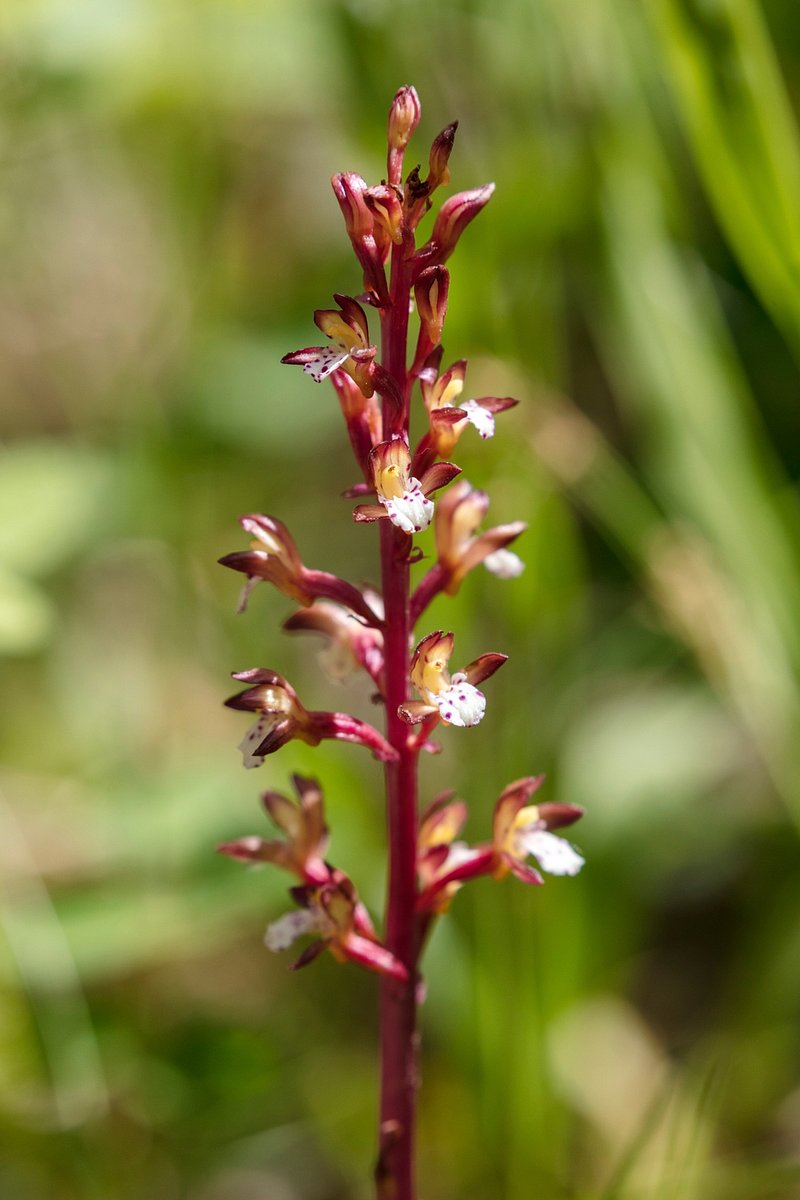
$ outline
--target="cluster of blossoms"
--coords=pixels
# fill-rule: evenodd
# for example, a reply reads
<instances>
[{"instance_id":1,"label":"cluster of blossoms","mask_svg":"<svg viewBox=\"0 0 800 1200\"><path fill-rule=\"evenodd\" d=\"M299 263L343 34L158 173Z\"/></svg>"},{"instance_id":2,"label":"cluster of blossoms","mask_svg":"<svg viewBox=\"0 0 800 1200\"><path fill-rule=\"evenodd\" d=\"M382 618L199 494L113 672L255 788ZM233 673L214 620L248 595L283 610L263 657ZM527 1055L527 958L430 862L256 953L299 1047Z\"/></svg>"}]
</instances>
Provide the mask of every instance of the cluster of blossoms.
<instances>
[{"instance_id":1,"label":"cluster of blossoms","mask_svg":"<svg viewBox=\"0 0 800 1200\"><path fill-rule=\"evenodd\" d=\"M270 863L292 873L299 882L289 892L297 908L268 927L266 942L271 950L283 950L304 934L314 938L293 965L304 966L324 950L381 974L397 1003L385 1006L382 1018L383 1079L379 1195L412 1196L409 1170L414 1072L410 1069L420 952L430 925L469 879L513 875L527 884L543 883L537 867L554 874L575 875L584 860L566 840L553 832L582 815L573 805L530 802L543 777L528 777L508 784L496 802L491 839L473 846L457 839L468 814L464 802L446 793L418 816L416 775L419 751L439 749L429 738L438 725L468 728L482 721L487 703L481 685L503 665L507 656L489 651L453 671L454 634L439 629L420 635L417 626L437 594L456 595L467 575L480 564L503 580L519 576L524 564L509 547L526 528L520 520L481 530L490 498L463 478L451 455L470 426L483 441L494 436L496 416L517 404L511 397L483 396L463 399L467 367L463 359L443 368L442 336L451 277L445 265L464 230L492 196L493 184L455 195L442 204L427 240L418 246L416 233L437 189L447 184L456 124L446 127L432 143L425 179L417 166L403 179L403 152L421 117L417 92L407 86L396 94L389 114L387 179L373 187L353 172L334 176L333 187L362 274L363 290L357 297L336 293L336 308L316 310L314 320L327 342L287 354L282 361L301 366L316 384L330 379L341 408L360 478L346 495L359 501L352 514L357 524L377 523L380 533L381 589L358 585L305 565L289 529L275 517L253 514L240 518L251 545L220 561L245 576L240 612L257 583L268 582L300 606L285 622L285 630L315 633L324 639L323 666L338 681L364 670L385 710L385 732L349 713L307 710L288 681L272 669L255 668L233 675L245 687L225 703L256 718L241 744L245 767L254 768L294 738L314 746L329 738L361 744L385 765L388 825L389 890L384 939L379 938L350 878L326 861L328 835L319 783L294 776L298 803L270 790L263 797L266 811L285 836L277 841L248 836L219 847L224 854L249 863ZM430 552L413 541L431 527L435 553L414 588L410 569ZM410 419L415 384L419 389L424 434L412 445ZM411 311L419 318L416 344L409 354L408 329ZM367 311L375 313L381 336L373 341Z\"/></svg>"}]
</instances>

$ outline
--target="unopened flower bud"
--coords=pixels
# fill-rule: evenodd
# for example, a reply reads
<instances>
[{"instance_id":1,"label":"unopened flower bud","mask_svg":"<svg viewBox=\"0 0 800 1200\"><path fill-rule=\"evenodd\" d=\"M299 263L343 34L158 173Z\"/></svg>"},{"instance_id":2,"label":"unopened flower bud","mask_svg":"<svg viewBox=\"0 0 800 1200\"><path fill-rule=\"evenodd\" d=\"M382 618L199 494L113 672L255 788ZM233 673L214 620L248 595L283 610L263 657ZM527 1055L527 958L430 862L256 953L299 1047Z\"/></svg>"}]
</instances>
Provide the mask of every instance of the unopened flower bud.
<instances>
[{"instance_id":1,"label":"unopened flower bud","mask_svg":"<svg viewBox=\"0 0 800 1200\"><path fill-rule=\"evenodd\" d=\"M429 194L436 188L447 184L451 178L448 163L453 148L458 122L456 121L450 124L437 135L432 144L429 159L429 174L427 182Z\"/></svg>"},{"instance_id":2,"label":"unopened flower bud","mask_svg":"<svg viewBox=\"0 0 800 1200\"><path fill-rule=\"evenodd\" d=\"M387 179L390 184L399 184L402 179L403 160L405 149L419 123L421 115L421 107L418 95L413 86L404 86L399 89L392 102L388 117L388 140Z\"/></svg>"},{"instance_id":3,"label":"unopened flower bud","mask_svg":"<svg viewBox=\"0 0 800 1200\"><path fill-rule=\"evenodd\" d=\"M440 343L447 309L450 275L444 266L435 266L423 271L415 283L414 291L420 322L420 333L415 356L415 363L423 364L433 349Z\"/></svg>"},{"instance_id":4,"label":"unopened flower bud","mask_svg":"<svg viewBox=\"0 0 800 1200\"><path fill-rule=\"evenodd\" d=\"M398 90L393 99L389 112L388 121L388 141L390 149L401 150L405 148L418 125L421 117L421 106L416 89L412 86L403 86Z\"/></svg>"},{"instance_id":5,"label":"unopened flower bud","mask_svg":"<svg viewBox=\"0 0 800 1200\"><path fill-rule=\"evenodd\" d=\"M363 196L368 189L367 181L355 172L338 173L332 177L331 184L344 218L348 236L352 239L359 239L373 232L373 219Z\"/></svg>"},{"instance_id":6,"label":"unopened flower bud","mask_svg":"<svg viewBox=\"0 0 800 1200\"><path fill-rule=\"evenodd\" d=\"M350 375L337 371L332 374L331 379L339 400L352 448L367 480L371 482L371 474L369 464L369 455L374 445L382 439L382 421L380 408L374 395L367 398Z\"/></svg>"},{"instance_id":7,"label":"unopened flower bud","mask_svg":"<svg viewBox=\"0 0 800 1200\"><path fill-rule=\"evenodd\" d=\"M448 199L441 208L436 218L431 238L418 254L418 262L425 266L444 262L452 253L463 231L485 206L494 192L494 183L489 183L480 188L458 194Z\"/></svg>"},{"instance_id":8,"label":"unopened flower bud","mask_svg":"<svg viewBox=\"0 0 800 1200\"><path fill-rule=\"evenodd\" d=\"M364 274L364 285L374 293L380 305L389 304L389 296L383 264L384 256L376 241L373 216L368 207L364 195L368 188L366 181L354 172L335 174L330 181L344 218L347 232Z\"/></svg>"},{"instance_id":9,"label":"unopened flower bud","mask_svg":"<svg viewBox=\"0 0 800 1200\"><path fill-rule=\"evenodd\" d=\"M389 184L383 184L370 188L365 194L365 201L374 219L376 236L379 228L383 231L385 238L397 245L402 244L405 230L404 217L401 198L398 194L399 189Z\"/></svg>"}]
</instances>

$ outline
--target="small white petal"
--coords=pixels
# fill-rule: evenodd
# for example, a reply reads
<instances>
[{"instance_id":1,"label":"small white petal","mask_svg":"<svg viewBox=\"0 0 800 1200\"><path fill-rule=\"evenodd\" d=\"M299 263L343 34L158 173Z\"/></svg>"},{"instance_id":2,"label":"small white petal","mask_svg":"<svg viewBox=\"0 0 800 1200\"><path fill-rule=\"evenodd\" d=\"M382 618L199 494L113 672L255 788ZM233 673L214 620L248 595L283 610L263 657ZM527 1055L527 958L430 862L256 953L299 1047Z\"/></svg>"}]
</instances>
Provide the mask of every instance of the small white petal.
<instances>
[{"instance_id":1,"label":"small white petal","mask_svg":"<svg viewBox=\"0 0 800 1200\"><path fill-rule=\"evenodd\" d=\"M265 943L268 949L277 952L287 949L297 938L307 933L319 931L319 915L310 909L300 909L285 914L279 919L268 926L265 936Z\"/></svg>"},{"instance_id":2,"label":"small white petal","mask_svg":"<svg viewBox=\"0 0 800 1200\"><path fill-rule=\"evenodd\" d=\"M242 614L246 610L250 595L253 590L260 581L257 576L249 576L246 581L240 593L237 608L237 614Z\"/></svg>"},{"instance_id":3,"label":"small white petal","mask_svg":"<svg viewBox=\"0 0 800 1200\"><path fill-rule=\"evenodd\" d=\"M276 719L276 714L266 714L261 716L254 726L250 728L238 746L243 755L243 765L249 769L261 766L264 761L264 755L257 755L253 753L264 740L274 726Z\"/></svg>"},{"instance_id":4,"label":"small white petal","mask_svg":"<svg viewBox=\"0 0 800 1200\"><path fill-rule=\"evenodd\" d=\"M400 497L383 499L379 497L386 508L390 519L397 527L409 534L427 529L430 524L434 510L434 503L424 495L418 480L411 478L405 492Z\"/></svg>"},{"instance_id":5,"label":"small white petal","mask_svg":"<svg viewBox=\"0 0 800 1200\"><path fill-rule=\"evenodd\" d=\"M345 362L350 357L349 352L336 345L319 347L316 357L303 364L303 371L311 376L314 381L319 383Z\"/></svg>"},{"instance_id":6,"label":"small white petal","mask_svg":"<svg viewBox=\"0 0 800 1200\"><path fill-rule=\"evenodd\" d=\"M284 548L279 540L270 530L266 529L257 522L248 520L244 527L246 531L252 534L265 548L267 553L280 558L284 552Z\"/></svg>"},{"instance_id":7,"label":"small white petal","mask_svg":"<svg viewBox=\"0 0 800 1200\"><path fill-rule=\"evenodd\" d=\"M365 600L377 617L382 621L385 616L385 608L382 594L375 591L371 586L367 585L361 589Z\"/></svg>"},{"instance_id":8,"label":"small white petal","mask_svg":"<svg viewBox=\"0 0 800 1200\"><path fill-rule=\"evenodd\" d=\"M534 829L521 834L519 842L526 852L535 858L543 870L555 875L576 875L584 864L585 860L568 841L543 829Z\"/></svg>"},{"instance_id":9,"label":"small white petal","mask_svg":"<svg viewBox=\"0 0 800 1200\"><path fill-rule=\"evenodd\" d=\"M476 849L461 841L456 841L451 844L446 860L439 870L439 874L443 875L466 863L482 856L482 851Z\"/></svg>"},{"instance_id":10,"label":"small white petal","mask_svg":"<svg viewBox=\"0 0 800 1200\"><path fill-rule=\"evenodd\" d=\"M442 719L449 724L459 727L467 727L477 725L485 715L486 701L485 696L475 687L467 682L464 676L455 675L450 685L440 693L432 693L431 698L439 709Z\"/></svg>"},{"instance_id":11,"label":"small white petal","mask_svg":"<svg viewBox=\"0 0 800 1200\"><path fill-rule=\"evenodd\" d=\"M326 676L334 682L343 683L355 673L357 665L349 646L346 642L337 638L332 638L327 646L318 654L317 658Z\"/></svg>"},{"instance_id":12,"label":"small white petal","mask_svg":"<svg viewBox=\"0 0 800 1200\"><path fill-rule=\"evenodd\" d=\"M472 399L465 402L459 406L465 413L469 421L476 429L483 440L493 437L495 430L495 422L493 414Z\"/></svg>"},{"instance_id":13,"label":"small white petal","mask_svg":"<svg viewBox=\"0 0 800 1200\"><path fill-rule=\"evenodd\" d=\"M502 579L510 579L518 577L524 570L525 564L521 558L514 553L506 549L498 549L484 559L484 566L494 575Z\"/></svg>"}]
</instances>

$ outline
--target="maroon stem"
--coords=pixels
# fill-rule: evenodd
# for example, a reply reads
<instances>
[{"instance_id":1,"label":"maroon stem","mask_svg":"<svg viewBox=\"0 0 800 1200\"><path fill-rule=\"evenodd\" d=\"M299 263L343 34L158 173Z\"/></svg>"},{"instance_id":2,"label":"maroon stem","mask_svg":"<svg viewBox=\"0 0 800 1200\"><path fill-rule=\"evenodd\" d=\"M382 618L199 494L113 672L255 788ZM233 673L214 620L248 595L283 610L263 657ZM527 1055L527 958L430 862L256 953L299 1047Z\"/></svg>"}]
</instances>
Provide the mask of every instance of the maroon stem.
<instances>
[{"instance_id":1,"label":"maroon stem","mask_svg":"<svg viewBox=\"0 0 800 1200\"><path fill-rule=\"evenodd\" d=\"M381 521L381 572L385 609L384 638L386 737L399 756L386 766L388 848L388 890L386 920L386 946L408 969L408 981L404 983L384 976L381 983L380 1020L381 1065L380 1136L376 1181L378 1200L413 1200L416 1194L414 1161L416 1100L418 1087L416 1013L416 966L418 954L416 914L417 749L409 744L409 727L397 714L398 706L408 701L410 640L412 629L409 607L409 562L410 538L387 521ZM384 438L399 433L408 436L407 338L410 288L408 265L401 247L394 248L391 276L391 307L382 311L382 365L396 382L405 402L400 414L394 405L384 403Z\"/></svg>"}]
</instances>

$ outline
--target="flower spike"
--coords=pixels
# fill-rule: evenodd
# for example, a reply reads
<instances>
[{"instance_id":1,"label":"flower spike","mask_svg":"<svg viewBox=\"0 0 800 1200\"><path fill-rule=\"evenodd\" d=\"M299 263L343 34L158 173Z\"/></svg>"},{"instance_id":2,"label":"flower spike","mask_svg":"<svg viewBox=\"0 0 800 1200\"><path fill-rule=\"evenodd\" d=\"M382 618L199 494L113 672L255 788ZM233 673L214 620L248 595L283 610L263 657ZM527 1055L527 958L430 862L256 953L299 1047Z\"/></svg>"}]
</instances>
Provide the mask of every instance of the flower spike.
<instances>
[{"instance_id":1,"label":"flower spike","mask_svg":"<svg viewBox=\"0 0 800 1200\"><path fill-rule=\"evenodd\" d=\"M273 952L285 950L301 937L308 941L289 969L303 968L324 952L380 974L380 1124L375 1180L380 1200L408 1200L415 1195L414 1142L418 1048L417 1010L425 990L419 966L429 930L471 878L514 875L528 883L542 884L541 870L574 875L584 862L577 850L554 832L582 815L573 805L529 803L542 778L517 779L496 801L491 839L472 845L462 840L467 806L451 792L441 793L420 819L417 808L419 755L441 751L436 726L474 727L483 719L487 702L481 687L506 661L506 655L487 652L451 674L454 634L441 629L426 634L413 649L417 619L440 592L455 596L468 572L481 564L499 577L514 578L524 566L509 547L525 528L523 521L482 529L490 498L462 478L434 504L433 495L461 475L451 457L469 425L483 441L494 436L496 415L517 403L513 398L465 393L466 359L445 365L442 342L450 290L449 260L462 234L493 194L494 184L453 195L441 205L427 241L418 246L417 231L437 189L448 185L457 122L446 125L430 146L426 175L405 166L405 153L422 115L414 87L397 90L388 113L386 177L371 185L356 172L336 173L331 181L363 279L363 294L334 293L335 307L313 313L324 344L290 352L281 361L299 366L317 382L332 381L358 470L341 494L356 503L355 522L383 521L379 541L381 593L305 566L289 530L275 518L254 513L240 519L252 544L220 561L247 577L240 608L257 582L268 581L298 606L284 623L285 631L316 633L324 642L319 665L339 683L361 667L373 683L371 700L382 709L386 734L350 713L308 710L285 677L261 667L235 674L243 689L225 703L256 720L241 744L245 767L254 768L294 738L314 747L326 739L362 744L389 767L384 773L387 825L385 944L379 939L351 879L327 861L328 835L321 788L316 780L293 776L294 797L266 791L262 803L279 832L275 837L249 836L221 844L218 851L245 864L269 863L292 874L294 909L269 924L264 941ZM436 557L411 593L411 571L426 555L414 536L433 525ZM417 381L424 405L420 433L411 406ZM381 310L370 332L369 308ZM327 528L327 510L318 508L319 521Z\"/></svg>"}]
</instances>

